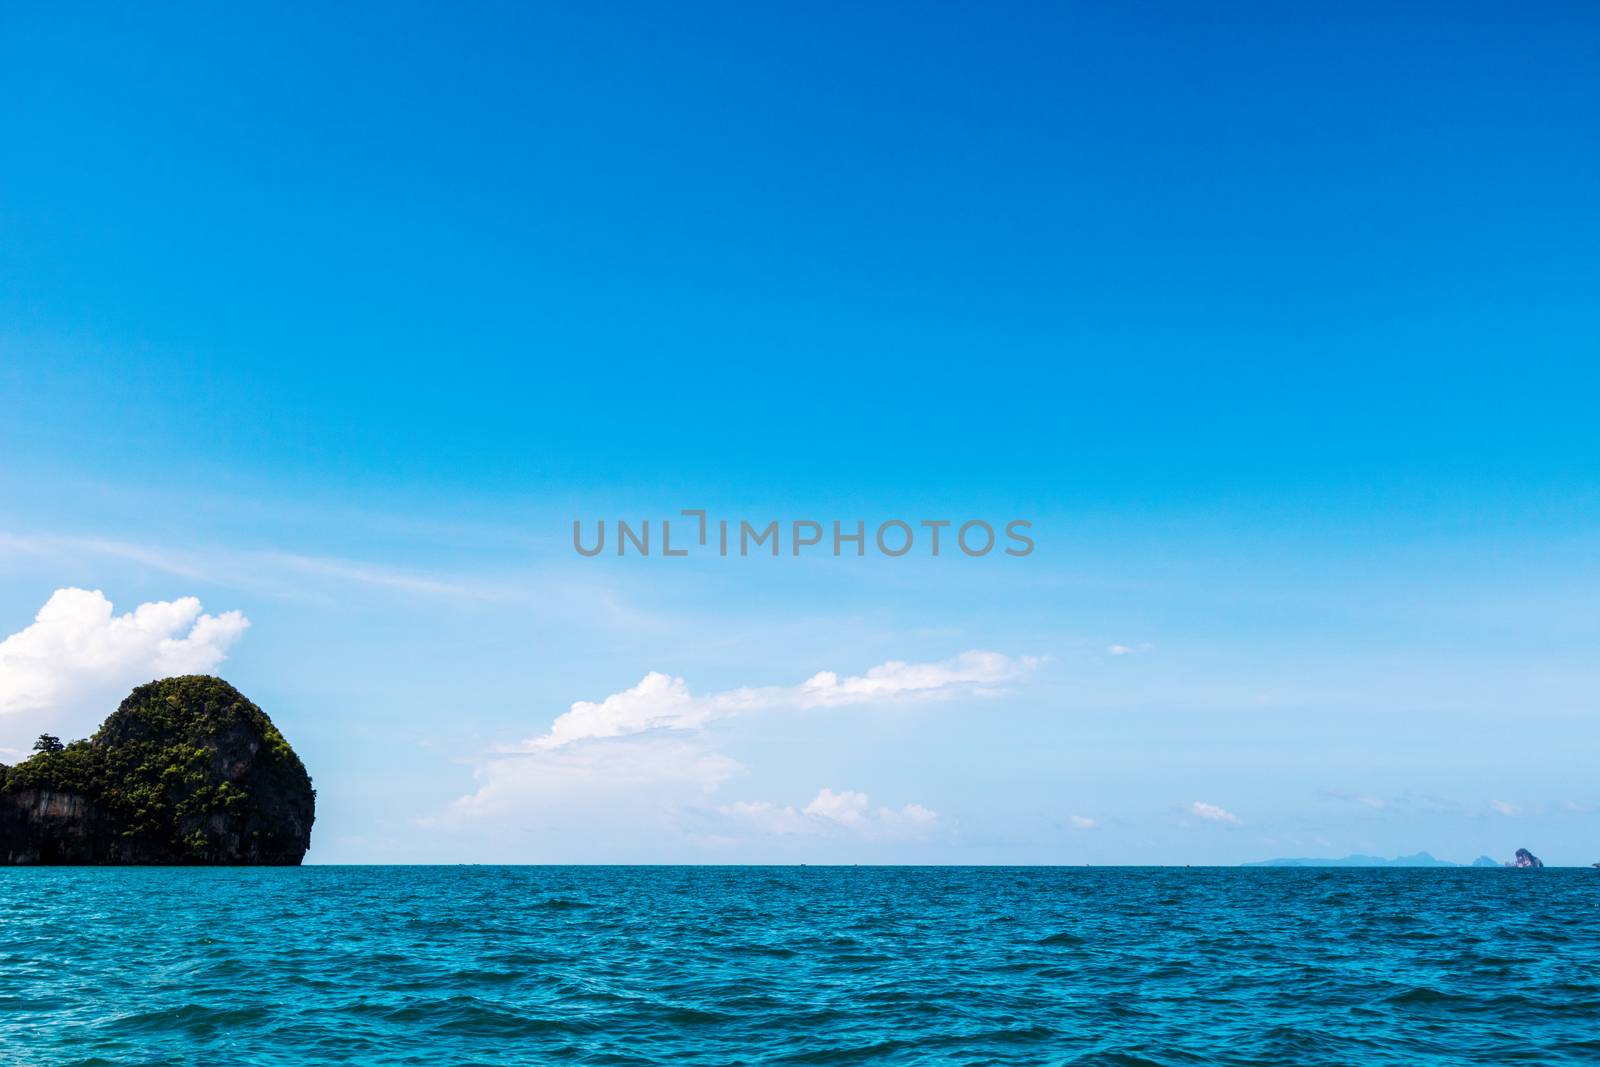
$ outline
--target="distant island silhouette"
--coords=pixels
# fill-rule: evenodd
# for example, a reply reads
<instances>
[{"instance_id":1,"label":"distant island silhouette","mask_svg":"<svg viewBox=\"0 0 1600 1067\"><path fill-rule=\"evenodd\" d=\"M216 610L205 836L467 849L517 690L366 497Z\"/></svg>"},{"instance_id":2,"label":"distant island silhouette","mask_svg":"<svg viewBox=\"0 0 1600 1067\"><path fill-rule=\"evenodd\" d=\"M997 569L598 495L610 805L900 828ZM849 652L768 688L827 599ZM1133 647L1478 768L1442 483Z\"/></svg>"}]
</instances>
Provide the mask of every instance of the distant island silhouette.
<instances>
[{"instance_id":1,"label":"distant island silhouette","mask_svg":"<svg viewBox=\"0 0 1600 1067\"><path fill-rule=\"evenodd\" d=\"M316 794L304 765L266 714L221 678L195 675L160 680L136 688L90 739L64 744L50 735L41 736L31 757L13 766L0 765L0 865L300 865L309 846Z\"/></svg>"},{"instance_id":2,"label":"distant island silhouette","mask_svg":"<svg viewBox=\"0 0 1600 1067\"><path fill-rule=\"evenodd\" d=\"M1501 863L1486 855L1480 856L1469 864L1461 864L1437 858L1425 851L1392 859L1362 854L1353 854L1340 858L1279 858L1242 864L1247 867L1338 867L1471 868L1529 867L1542 868L1544 864L1526 848L1518 848L1512 861Z\"/></svg>"}]
</instances>

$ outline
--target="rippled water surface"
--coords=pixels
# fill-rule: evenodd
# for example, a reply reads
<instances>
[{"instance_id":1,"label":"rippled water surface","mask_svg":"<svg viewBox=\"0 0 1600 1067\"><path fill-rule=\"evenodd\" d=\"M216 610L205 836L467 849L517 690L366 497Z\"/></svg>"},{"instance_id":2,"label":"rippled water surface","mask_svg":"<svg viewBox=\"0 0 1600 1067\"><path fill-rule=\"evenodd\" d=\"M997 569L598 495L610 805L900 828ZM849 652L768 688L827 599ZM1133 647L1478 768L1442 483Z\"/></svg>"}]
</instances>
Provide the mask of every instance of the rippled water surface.
<instances>
[{"instance_id":1,"label":"rippled water surface","mask_svg":"<svg viewBox=\"0 0 1600 1067\"><path fill-rule=\"evenodd\" d=\"M1600 871L1166 869L314 867L270 870L0 869L0 1061L9 1064L715 1064L766 1063L1335 1064L1600 1063Z\"/></svg>"}]
</instances>

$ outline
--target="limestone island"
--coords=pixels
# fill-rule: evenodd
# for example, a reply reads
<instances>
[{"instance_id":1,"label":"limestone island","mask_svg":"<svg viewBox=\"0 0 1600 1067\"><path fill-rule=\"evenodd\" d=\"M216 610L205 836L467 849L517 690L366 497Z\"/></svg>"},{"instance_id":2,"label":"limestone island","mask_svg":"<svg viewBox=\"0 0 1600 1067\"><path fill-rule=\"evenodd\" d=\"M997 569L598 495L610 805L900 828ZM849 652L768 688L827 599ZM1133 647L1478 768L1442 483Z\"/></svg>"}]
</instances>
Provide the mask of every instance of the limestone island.
<instances>
[{"instance_id":1,"label":"limestone island","mask_svg":"<svg viewBox=\"0 0 1600 1067\"><path fill-rule=\"evenodd\" d=\"M196 675L164 679L135 688L91 738L66 744L42 735L31 757L13 766L0 765L0 865L300 865L310 842L316 794L304 765L267 714L220 678Z\"/></svg>"}]
</instances>

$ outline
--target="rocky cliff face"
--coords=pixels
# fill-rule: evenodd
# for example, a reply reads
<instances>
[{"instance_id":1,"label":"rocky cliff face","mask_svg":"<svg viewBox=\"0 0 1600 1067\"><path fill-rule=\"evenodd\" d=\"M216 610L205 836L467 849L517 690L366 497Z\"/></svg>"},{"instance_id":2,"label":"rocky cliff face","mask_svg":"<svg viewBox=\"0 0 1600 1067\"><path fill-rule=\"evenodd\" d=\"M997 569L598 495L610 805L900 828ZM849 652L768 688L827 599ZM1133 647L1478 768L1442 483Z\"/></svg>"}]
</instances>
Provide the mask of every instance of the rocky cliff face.
<instances>
[{"instance_id":1,"label":"rocky cliff face","mask_svg":"<svg viewBox=\"0 0 1600 1067\"><path fill-rule=\"evenodd\" d=\"M298 865L309 845L316 796L303 764L264 712L219 678L190 676L151 683L134 690L90 740L49 746L15 767L0 767L0 864Z\"/></svg>"},{"instance_id":2,"label":"rocky cliff face","mask_svg":"<svg viewBox=\"0 0 1600 1067\"><path fill-rule=\"evenodd\" d=\"M1543 862L1526 848L1518 848L1515 853L1513 862L1506 865L1520 868L1544 868Z\"/></svg>"}]
</instances>

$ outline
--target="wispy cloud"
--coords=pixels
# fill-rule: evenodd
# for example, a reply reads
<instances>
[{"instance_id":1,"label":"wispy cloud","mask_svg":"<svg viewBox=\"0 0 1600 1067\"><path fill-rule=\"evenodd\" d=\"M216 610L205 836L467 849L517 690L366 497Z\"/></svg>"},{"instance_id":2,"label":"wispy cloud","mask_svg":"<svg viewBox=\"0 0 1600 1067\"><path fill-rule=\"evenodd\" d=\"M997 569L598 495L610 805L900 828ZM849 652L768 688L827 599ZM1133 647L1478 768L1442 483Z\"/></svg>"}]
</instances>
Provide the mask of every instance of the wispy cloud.
<instances>
[{"instance_id":1,"label":"wispy cloud","mask_svg":"<svg viewBox=\"0 0 1600 1067\"><path fill-rule=\"evenodd\" d=\"M353 584L422 596L478 600L503 600L510 594L504 582L439 575L364 561L270 549L235 549L212 546L190 547L154 546L101 537L64 534L24 534L0 532L0 553L54 557L95 556L124 561L193 581L281 596L310 595L311 591L295 579L322 579L343 584Z\"/></svg>"},{"instance_id":2,"label":"wispy cloud","mask_svg":"<svg viewBox=\"0 0 1600 1067\"><path fill-rule=\"evenodd\" d=\"M421 573L339 558L311 556L282 552L269 551L252 553L253 558L297 573L424 595L473 599L500 599L504 590L494 585L431 576Z\"/></svg>"},{"instance_id":3,"label":"wispy cloud","mask_svg":"<svg viewBox=\"0 0 1600 1067\"><path fill-rule=\"evenodd\" d=\"M1323 790L1315 794L1317 798L1355 804L1376 811L1383 811L1390 807L1390 802L1382 798L1368 794L1348 793Z\"/></svg>"}]
</instances>

